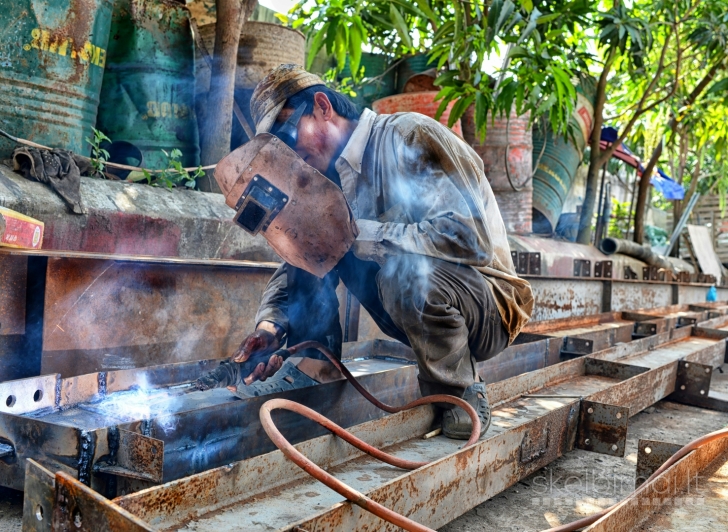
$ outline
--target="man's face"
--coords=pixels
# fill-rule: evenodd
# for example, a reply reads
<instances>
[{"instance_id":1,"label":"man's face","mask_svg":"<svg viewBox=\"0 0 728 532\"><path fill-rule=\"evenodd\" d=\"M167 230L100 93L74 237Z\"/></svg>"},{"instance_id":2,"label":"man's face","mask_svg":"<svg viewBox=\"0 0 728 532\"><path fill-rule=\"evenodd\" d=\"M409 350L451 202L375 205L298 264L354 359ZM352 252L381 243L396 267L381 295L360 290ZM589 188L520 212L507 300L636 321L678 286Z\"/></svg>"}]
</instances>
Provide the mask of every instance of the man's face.
<instances>
[{"instance_id":1,"label":"man's face","mask_svg":"<svg viewBox=\"0 0 728 532\"><path fill-rule=\"evenodd\" d=\"M341 118L335 112L325 94L317 92L314 97L314 110L313 115L305 115L301 117L297 128L298 136L294 150L306 163L323 173L325 173L342 146L340 146L341 137L338 123ZM293 109L284 108L280 113L276 121L277 124L282 124L294 113Z\"/></svg>"}]
</instances>

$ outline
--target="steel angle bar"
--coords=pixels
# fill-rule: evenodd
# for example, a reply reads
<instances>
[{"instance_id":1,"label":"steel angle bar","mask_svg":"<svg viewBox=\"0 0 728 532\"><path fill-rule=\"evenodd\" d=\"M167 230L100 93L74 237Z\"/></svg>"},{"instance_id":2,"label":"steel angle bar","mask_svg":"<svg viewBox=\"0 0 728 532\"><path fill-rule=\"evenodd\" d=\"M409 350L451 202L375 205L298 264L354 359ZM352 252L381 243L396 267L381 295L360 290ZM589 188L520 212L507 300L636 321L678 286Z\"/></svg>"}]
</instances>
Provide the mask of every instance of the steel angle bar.
<instances>
[{"instance_id":1,"label":"steel angle bar","mask_svg":"<svg viewBox=\"0 0 728 532\"><path fill-rule=\"evenodd\" d=\"M679 444L655 440L647 440L639 439L638 446L635 483L635 489L643 483L663 464L683 446Z\"/></svg>"},{"instance_id":2,"label":"steel angle bar","mask_svg":"<svg viewBox=\"0 0 728 532\"><path fill-rule=\"evenodd\" d=\"M141 434L112 427L107 432L109 454L98 459L92 468L95 473L103 473L148 481L156 483L161 483L163 479L163 468L164 442Z\"/></svg>"},{"instance_id":3,"label":"steel angle bar","mask_svg":"<svg viewBox=\"0 0 728 532\"><path fill-rule=\"evenodd\" d=\"M615 510L584 530L590 532L607 532L637 530L664 515L673 526L665 526L664 522L646 528L655 530L674 529L696 530L696 516L703 515L707 511L714 512L716 530L725 528L725 503L722 480L712 489L705 486L701 488L700 483L705 484L705 471L725 462L725 454L728 449L728 438L724 438L712 442L690 453L654 479L635 496L630 497L619 503ZM703 501L714 497L714 505L709 506Z\"/></svg>"},{"instance_id":4,"label":"steel angle bar","mask_svg":"<svg viewBox=\"0 0 728 532\"><path fill-rule=\"evenodd\" d=\"M28 459L26 463L25 485L24 489L22 529L23 532L51 532L51 518L54 506L55 490L55 475L32 459Z\"/></svg>"}]
</instances>

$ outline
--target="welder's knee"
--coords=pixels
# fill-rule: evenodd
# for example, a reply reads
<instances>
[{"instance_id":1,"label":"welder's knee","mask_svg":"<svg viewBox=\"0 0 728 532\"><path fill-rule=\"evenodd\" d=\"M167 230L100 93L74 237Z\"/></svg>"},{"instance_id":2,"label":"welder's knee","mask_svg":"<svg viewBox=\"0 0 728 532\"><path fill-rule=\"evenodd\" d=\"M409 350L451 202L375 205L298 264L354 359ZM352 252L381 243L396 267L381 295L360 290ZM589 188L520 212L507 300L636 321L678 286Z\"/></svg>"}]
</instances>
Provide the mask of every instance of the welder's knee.
<instances>
[{"instance_id":1,"label":"welder's knee","mask_svg":"<svg viewBox=\"0 0 728 532\"><path fill-rule=\"evenodd\" d=\"M433 292L437 292L437 287L433 280L432 274L434 270L433 259L421 255L409 254L391 256L381 268L377 275L377 281L379 296L383 306L396 322L399 315L413 311L419 313L424 309L427 301L433 299Z\"/></svg>"}]
</instances>

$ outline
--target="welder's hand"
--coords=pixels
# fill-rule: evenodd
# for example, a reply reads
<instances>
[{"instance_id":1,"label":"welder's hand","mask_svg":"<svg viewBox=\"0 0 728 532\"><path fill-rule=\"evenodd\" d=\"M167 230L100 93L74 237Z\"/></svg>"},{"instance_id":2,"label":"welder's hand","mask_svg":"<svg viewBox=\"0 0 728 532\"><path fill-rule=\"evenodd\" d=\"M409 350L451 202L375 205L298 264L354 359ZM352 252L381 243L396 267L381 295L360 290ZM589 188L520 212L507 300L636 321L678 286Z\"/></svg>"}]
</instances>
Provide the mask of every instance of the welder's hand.
<instances>
[{"instance_id":1,"label":"welder's hand","mask_svg":"<svg viewBox=\"0 0 728 532\"><path fill-rule=\"evenodd\" d=\"M244 339L240 346L232 355L232 361L239 363L247 361L253 355L265 355L273 352L280 347L280 343L276 335L266 330L260 328Z\"/></svg>"},{"instance_id":2,"label":"welder's hand","mask_svg":"<svg viewBox=\"0 0 728 532\"><path fill-rule=\"evenodd\" d=\"M263 381L275 374L281 367L283 363L283 358L278 355L272 355L266 364L262 362L258 364L254 370L248 376L243 379L244 384L247 386L258 380Z\"/></svg>"}]
</instances>

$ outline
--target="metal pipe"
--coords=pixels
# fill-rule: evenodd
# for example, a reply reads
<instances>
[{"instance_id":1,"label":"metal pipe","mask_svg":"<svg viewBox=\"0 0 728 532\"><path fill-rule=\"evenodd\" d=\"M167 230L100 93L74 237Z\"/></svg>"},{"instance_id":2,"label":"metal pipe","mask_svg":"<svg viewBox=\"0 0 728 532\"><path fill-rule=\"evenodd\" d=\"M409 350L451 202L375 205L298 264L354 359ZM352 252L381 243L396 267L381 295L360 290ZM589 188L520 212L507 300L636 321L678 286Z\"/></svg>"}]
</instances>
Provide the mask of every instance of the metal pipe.
<instances>
[{"instance_id":1,"label":"metal pipe","mask_svg":"<svg viewBox=\"0 0 728 532\"><path fill-rule=\"evenodd\" d=\"M680 219L671 236L665 255L669 256L673 248L681 235L683 229L686 224L691 213L699 198L700 194L695 192L691 197L686 208L683 212Z\"/></svg>"},{"instance_id":2,"label":"metal pipe","mask_svg":"<svg viewBox=\"0 0 728 532\"><path fill-rule=\"evenodd\" d=\"M668 260L651 250L648 246L635 243L631 241L609 237L602 240L599 246L602 252L608 255L619 253L633 257L643 261L650 265L672 270L673 266Z\"/></svg>"}]
</instances>

